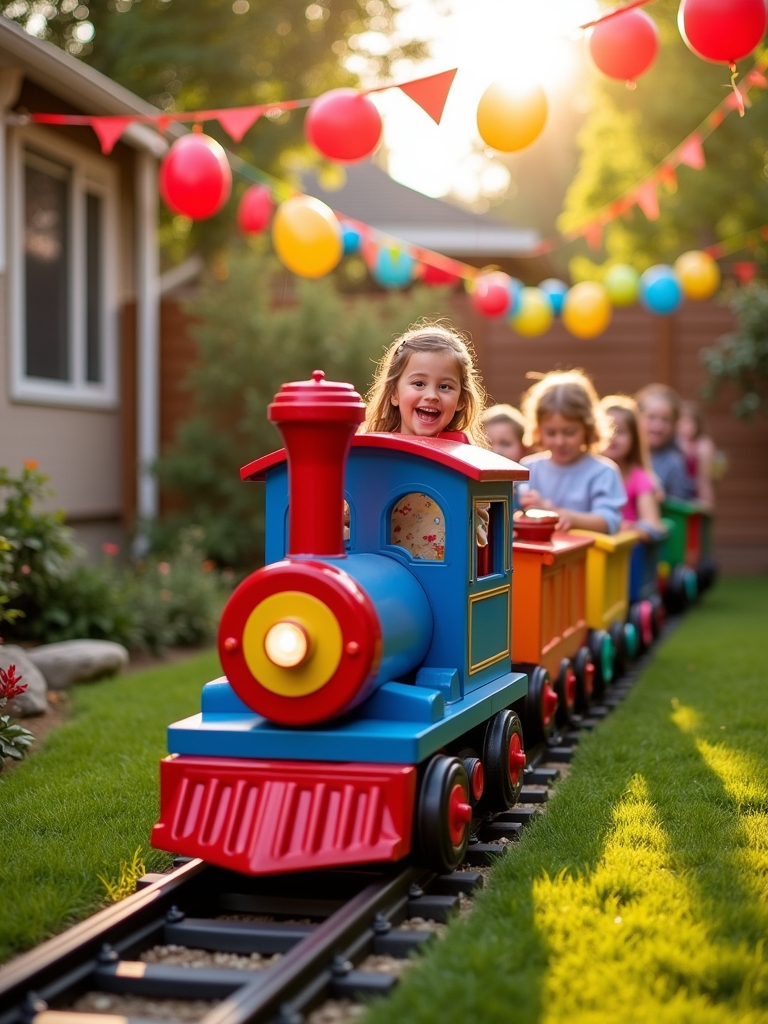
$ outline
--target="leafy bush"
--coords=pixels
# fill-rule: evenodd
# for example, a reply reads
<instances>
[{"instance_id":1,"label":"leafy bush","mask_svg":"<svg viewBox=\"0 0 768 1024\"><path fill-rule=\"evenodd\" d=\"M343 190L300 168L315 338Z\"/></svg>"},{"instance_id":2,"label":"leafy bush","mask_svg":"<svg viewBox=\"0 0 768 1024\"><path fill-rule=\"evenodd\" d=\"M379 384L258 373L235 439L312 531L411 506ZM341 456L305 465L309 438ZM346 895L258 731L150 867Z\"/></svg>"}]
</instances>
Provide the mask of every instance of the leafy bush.
<instances>
[{"instance_id":1,"label":"leafy bush","mask_svg":"<svg viewBox=\"0 0 768 1024\"><path fill-rule=\"evenodd\" d=\"M263 546L263 488L240 483L239 467L282 444L276 429L267 421L267 407L283 381L307 378L316 367L324 370L329 378L350 381L364 394L371 380L374 366L391 340L421 316L444 313L445 293L419 287L404 295L342 297L331 279L296 283L296 301L288 305L278 303L277 284L287 281L273 259L253 250L241 249L231 256L226 280L207 279L197 299L186 307L196 320L193 330L200 357L187 382L194 394L196 412L180 426L174 447L159 461L159 477L166 490L181 498L183 511L168 516L154 535L161 548L181 525L193 523L202 527L205 552L220 565L252 568L261 561Z\"/></svg>"},{"instance_id":2,"label":"leafy bush","mask_svg":"<svg viewBox=\"0 0 768 1024\"><path fill-rule=\"evenodd\" d=\"M8 595L12 596L14 609L17 617L8 632L21 639L37 639L36 632L41 613L50 606L53 595L62 586L77 553L72 531L64 525L63 511L48 512L40 510L39 503L54 493L47 487L47 477L38 471L36 462L25 462L20 475L15 477L5 468L0 468L0 493L3 503L0 513L0 534L10 546L3 553L3 567L0 573L4 577Z\"/></svg>"},{"instance_id":3,"label":"leafy bush","mask_svg":"<svg viewBox=\"0 0 768 1024\"><path fill-rule=\"evenodd\" d=\"M212 640L230 582L203 558L200 533L189 529L180 533L165 561L155 556L133 567L119 564L115 545L105 545L105 556L99 564L80 563L70 530L63 524L63 513L40 511L38 501L49 495L45 477L29 462L17 478L0 468L0 486L5 492L5 504L0 514L0 531L8 540L0 543L0 617L7 620L4 632L7 639L48 643L79 638L116 640L131 649L146 649L158 652L170 646L196 646ZM3 611L4 601L13 600L14 612Z\"/></svg>"},{"instance_id":4,"label":"leafy bush","mask_svg":"<svg viewBox=\"0 0 768 1024\"><path fill-rule=\"evenodd\" d=\"M739 398L731 405L735 416L746 419L758 412L766 413L768 401L768 286L755 282L739 290L732 300L730 306L737 319L736 331L721 338L717 346L702 350L701 357L710 377L706 389L709 397L714 397L723 382L732 382L739 391Z\"/></svg>"}]
</instances>

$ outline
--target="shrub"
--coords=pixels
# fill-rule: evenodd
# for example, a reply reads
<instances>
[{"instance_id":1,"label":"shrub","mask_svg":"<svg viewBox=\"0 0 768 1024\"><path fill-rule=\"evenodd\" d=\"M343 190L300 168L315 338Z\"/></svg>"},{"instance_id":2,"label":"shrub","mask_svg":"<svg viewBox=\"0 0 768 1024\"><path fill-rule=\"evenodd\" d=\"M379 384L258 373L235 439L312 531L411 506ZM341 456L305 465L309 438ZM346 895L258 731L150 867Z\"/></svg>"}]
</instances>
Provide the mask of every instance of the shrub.
<instances>
[{"instance_id":1,"label":"shrub","mask_svg":"<svg viewBox=\"0 0 768 1024\"><path fill-rule=\"evenodd\" d=\"M706 390L710 398L714 397L722 383L731 381L736 387L740 395L731 407L737 417L746 419L758 412L766 413L768 400L768 286L755 282L737 291L730 305L737 319L736 330L721 338L717 346L702 350L701 358L709 373L709 379Z\"/></svg>"},{"instance_id":2,"label":"shrub","mask_svg":"<svg viewBox=\"0 0 768 1024\"><path fill-rule=\"evenodd\" d=\"M47 512L39 509L38 503L53 494L47 486L47 477L38 471L35 462L25 462L20 476L13 476L6 468L0 468L0 493L4 500L0 515L0 536L4 537L9 547L3 554L5 565L0 575L5 574L6 588L12 597L16 617L9 632L19 639L39 639L39 625L43 611L50 607L55 592L63 585L77 551L71 530L64 525L64 512Z\"/></svg>"},{"instance_id":3,"label":"shrub","mask_svg":"<svg viewBox=\"0 0 768 1024\"><path fill-rule=\"evenodd\" d=\"M167 517L155 534L156 543L163 547L181 524L197 523L203 531L203 547L219 565L253 568L261 562L263 547L263 488L240 483L239 467L281 444L279 435L267 419L267 407L282 382L308 377L319 366L332 379L350 381L365 394L376 362L392 338L421 316L439 314L445 293L419 287L404 295L342 297L331 279L297 283L295 304L275 305L276 262L256 251L241 249L232 255L225 280L207 279L197 299L186 307L197 321L192 330L199 349L199 360L187 382L194 394L196 412L179 427L175 444L159 462L159 473L164 489L182 498L183 511Z\"/></svg>"},{"instance_id":4,"label":"shrub","mask_svg":"<svg viewBox=\"0 0 768 1024\"><path fill-rule=\"evenodd\" d=\"M49 643L79 638L116 640L129 648L159 652L170 646L196 646L213 640L229 583L202 554L200 532L188 529L177 536L175 546L163 561L157 555L135 566L123 566L115 559L115 545L105 545L105 556L98 565L79 562L71 531L63 524L63 513L41 511L36 503L49 494L45 478L32 464L27 464L18 478L0 468L0 487L5 489L6 503L0 515L0 534L4 533L8 541L0 543L0 617L7 620L3 631L8 639ZM3 610L12 599L15 611Z\"/></svg>"}]
</instances>

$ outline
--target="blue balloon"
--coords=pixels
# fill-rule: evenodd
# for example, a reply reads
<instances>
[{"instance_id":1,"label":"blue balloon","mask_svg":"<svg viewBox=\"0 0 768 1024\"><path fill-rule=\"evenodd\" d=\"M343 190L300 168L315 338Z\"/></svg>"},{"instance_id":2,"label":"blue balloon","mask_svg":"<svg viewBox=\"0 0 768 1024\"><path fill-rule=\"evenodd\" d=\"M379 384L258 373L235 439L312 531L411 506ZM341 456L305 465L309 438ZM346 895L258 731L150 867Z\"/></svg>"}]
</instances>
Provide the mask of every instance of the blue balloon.
<instances>
[{"instance_id":1,"label":"blue balloon","mask_svg":"<svg viewBox=\"0 0 768 1024\"><path fill-rule=\"evenodd\" d=\"M639 285L639 294L640 300L645 309L655 315L668 315L677 311L681 305L684 297L682 286L677 274L671 266L660 264L651 267L641 275Z\"/></svg>"},{"instance_id":2,"label":"blue balloon","mask_svg":"<svg viewBox=\"0 0 768 1024\"><path fill-rule=\"evenodd\" d=\"M511 318L519 312L520 301L520 297L524 287L523 282L516 278L510 276L510 293L511 297L510 306L507 312L507 317Z\"/></svg>"},{"instance_id":3,"label":"blue balloon","mask_svg":"<svg viewBox=\"0 0 768 1024\"><path fill-rule=\"evenodd\" d=\"M378 253L371 271L373 277L378 284L387 289L393 289L404 288L411 284L414 278L416 261L410 254L402 250L381 248Z\"/></svg>"},{"instance_id":4,"label":"blue balloon","mask_svg":"<svg viewBox=\"0 0 768 1024\"><path fill-rule=\"evenodd\" d=\"M357 229L347 222L342 222L342 233L343 255L347 256L356 254L360 251L362 240L361 234Z\"/></svg>"},{"instance_id":5,"label":"blue balloon","mask_svg":"<svg viewBox=\"0 0 768 1024\"><path fill-rule=\"evenodd\" d=\"M540 283L539 287L548 297L554 313L557 317L560 315L565 296L569 289L566 283L558 279L551 278L545 280Z\"/></svg>"}]
</instances>

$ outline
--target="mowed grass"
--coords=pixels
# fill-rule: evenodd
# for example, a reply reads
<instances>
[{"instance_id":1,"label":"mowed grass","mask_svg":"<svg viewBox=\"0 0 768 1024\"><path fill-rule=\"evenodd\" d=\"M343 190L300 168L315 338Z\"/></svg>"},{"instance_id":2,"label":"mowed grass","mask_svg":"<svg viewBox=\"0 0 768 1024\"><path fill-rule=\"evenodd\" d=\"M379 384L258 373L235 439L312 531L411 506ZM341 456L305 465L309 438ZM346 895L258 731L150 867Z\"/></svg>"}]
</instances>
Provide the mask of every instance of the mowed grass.
<instances>
[{"instance_id":1,"label":"mowed grass","mask_svg":"<svg viewBox=\"0 0 768 1024\"><path fill-rule=\"evenodd\" d=\"M470 916L454 923L445 940L434 945L423 964L409 972L391 1001L373 1007L365 1024L446 1024L531 1022L581 1024L754 1024L768 1018L768 579L739 579L720 582L660 649L623 705L580 745L569 777L560 783L546 813L496 869Z\"/></svg>"},{"instance_id":2,"label":"mowed grass","mask_svg":"<svg viewBox=\"0 0 768 1024\"><path fill-rule=\"evenodd\" d=\"M0 963L56 933L102 906L106 890L98 875L116 881L121 861L129 862L138 848L148 870L163 870L170 857L149 847L149 834L158 814L158 762L166 753L166 725L198 711L202 684L221 674L217 656L210 652L179 663L71 689L72 712L68 722L47 736L42 746L15 770L0 775Z\"/></svg>"}]
</instances>

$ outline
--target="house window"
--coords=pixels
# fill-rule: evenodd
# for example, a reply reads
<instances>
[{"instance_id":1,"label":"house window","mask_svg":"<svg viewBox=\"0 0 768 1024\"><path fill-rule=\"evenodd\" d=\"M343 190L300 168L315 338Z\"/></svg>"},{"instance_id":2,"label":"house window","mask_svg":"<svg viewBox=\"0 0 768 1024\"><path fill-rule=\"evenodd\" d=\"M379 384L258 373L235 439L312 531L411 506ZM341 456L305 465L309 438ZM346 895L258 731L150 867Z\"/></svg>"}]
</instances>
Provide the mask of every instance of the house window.
<instances>
[{"instance_id":1,"label":"house window","mask_svg":"<svg viewBox=\"0 0 768 1024\"><path fill-rule=\"evenodd\" d=\"M12 397L16 400L103 408L115 405L117 396L117 314L114 284L116 255L119 246L115 213L117 190L116 169L110 161L32 128L16 131L12 146L13 172L10 179L9 209L15 210L11 249L13 368L11 380Z\"/></svg>"}]
</instances>

